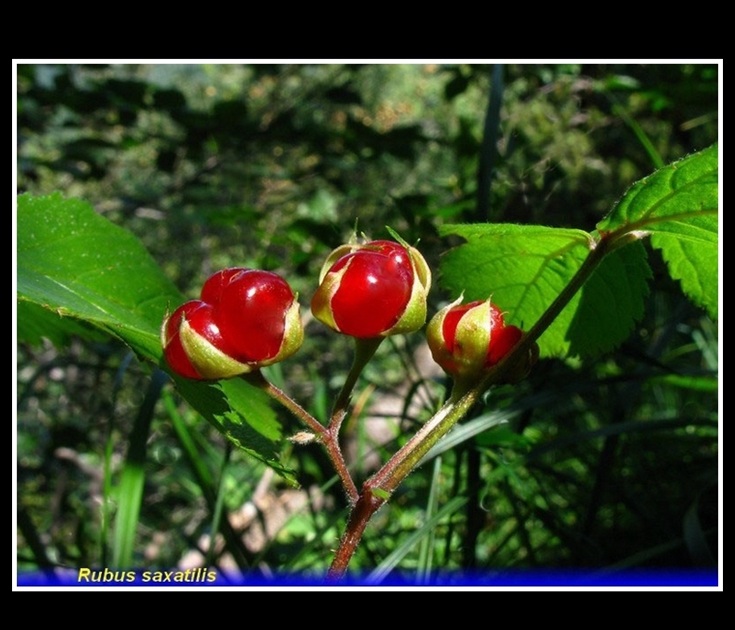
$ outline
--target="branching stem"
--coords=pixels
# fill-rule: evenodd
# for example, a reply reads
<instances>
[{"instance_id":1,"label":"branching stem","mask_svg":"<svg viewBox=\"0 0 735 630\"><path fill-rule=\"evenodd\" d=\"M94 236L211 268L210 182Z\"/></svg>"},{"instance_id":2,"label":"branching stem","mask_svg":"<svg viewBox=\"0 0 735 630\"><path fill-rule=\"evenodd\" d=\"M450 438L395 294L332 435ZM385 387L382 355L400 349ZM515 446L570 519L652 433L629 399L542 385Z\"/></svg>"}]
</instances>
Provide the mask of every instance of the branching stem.
<instances>
[{"instance_id":1,"label":"branching stem","mask_svg":"<svg viewBox=\"0 0 735 630\"><path fill-rule=\"evenodd\" d=\"M341 480L349 501L350 505L354 505L359 497L359 493L345 462L338 440L338 425L336 431L333 426L325 427L307 411L287 394L267 380L259 370L242 376L245 380L259 388L289 411L295 417L308 427L315 435L317 440L322 443L334 468Z\"/></svg>"},{"instance_id":2,"label":"branching stem","mask_svg":"<svg viewBox=\"0 0 735 630\"><path fill-rule=\"evenodd\" d=\"M453 426L464 417L479 399L492 385L505 382L515 374L527 358L535 342L550 325L589 278L602 260L626 234L610 233L602 236L592 244L589 254L572 279L529 331L503 360L495 366L479 381L473 384L457 382L450 398L424 426L400 449L391 457L381 469L365 482L348 520L347 526L328 573L328 579L333 582L342 579L358 546L369 521L401 483L435 444L450 431Z\"/></svg>"},{"instance_id":3,"label":"branching stem","mask_svg":"<svg viewBox=\"0 0 735 630\"><path fill-rule=\"evenodd\" d=\"M318 440L323 443L347 493L352 509L343 535L328 572L328 580L334 582L342 579L371 518L386 502L394 491L420 462L433 446L461 420L492 385L512 380L529 356L535 342L554 321L576 293L590 277L607 253L627 242L628 233L624 230L604 234L591 243L590 252L574 276L530 330L522 338L508 355L476 382L457 381L449 400L365 483L359 492L347 468L339 442L339 430L348 411L351 395L360 374L383 340L379 338L363 340L357 339L353 365L335 402L329 424L326 428L286 394L266 380L259 371L246 376L247 380L263 389L267 394L278 401L315 433Z\"/></svg>"}]
</instances>

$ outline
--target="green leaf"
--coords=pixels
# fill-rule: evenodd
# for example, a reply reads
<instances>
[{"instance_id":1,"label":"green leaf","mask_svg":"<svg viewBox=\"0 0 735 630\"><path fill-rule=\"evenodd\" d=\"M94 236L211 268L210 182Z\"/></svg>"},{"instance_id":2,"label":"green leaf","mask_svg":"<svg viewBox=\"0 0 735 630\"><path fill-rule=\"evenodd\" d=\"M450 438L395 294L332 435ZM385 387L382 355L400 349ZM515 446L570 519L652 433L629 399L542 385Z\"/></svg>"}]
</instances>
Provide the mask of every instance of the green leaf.
<instances>
[{"instance_id":1,"label":"green leaf","mask_svg":"<svg viewBox=\"0 0 735 630\"><path fill-rule=\"evenodd\" d=\"M113 541L113 566L123 568L134 566L133 554L143 494L145 478L144 466L138 463L126 463L123 469L117 493L118 499L118 505L115 523Z\"/></svg>"},{"instance_id":2,"label":"green leaf","mask_svg":"<svg viewBox=\"0 0 735 630\"><path fill-rule=\"evenodd\" d=\"M651 243L655 248L660 249L672 278L679 280L683 291L694 303L705 309L712 319L718 319L718 260L717 227L715 219L713 224L699 235L687 235L682 232L676 236L658 233L651 234Z\"/></svg>"},{"instance_id":3,"label":"green leaf","mask_svg":"<svg viewBox=\"0 0 735 630\"><path fill-rule=\"evenodd\" d=\"M58 340L59 331L70 332L70 327L56 323L45 332L38 329L62 317L69 317L94 326L128 344L143 359L168 369L162 358L159 331L163 317L186 299L165 276L137 238L96 213L90 205L80 200L66 199L56 193L45 197L19 196L18 201L18 284L19 316L30 315L32 320L18 325L28 339L47 333ZM276 455L282 435L282 428L276 414L261 391L239 379L215 384L176 379L179 391L192 406L237 446L266 463L293 483L293 473L277 461Z\"/></svg>"},{"instance_id":4,"label":"green leaf","mask_svg":"<svg viewBox=\"0 0 735 630\"><path fill-rule=\"evenodd\" d=\"M651 233L651 245L661 251L671 276L680 281L683 291L696 304L705 308L710 316L716 320L718 312L718 144L708 148L660 169L632 186L606 218L597 225L600 232L616 232L623 234L633 231L643 231Z\"/></svg>"},{"instance_id":5,"label":"green leaf","mask_svg":"<svg viewBox=\"0 0 735 630\"><path fill-rule=\"evenodd\" d=\"M699 376L692 376L676 374L669 374L660 377L651 379L651 382L661 382L668 386L685 389L708 392L718 392L719 380L716 374Z\"/></svg>"},{"instance_id":6,"label":"green leaf","mask_svg":"<svg viewBox=\"0 0 735 630\"><path fill-rule=\"evenodd\" d=\"M717 144L709 148L663 168L632 186L605 220L598 224L600 236L630 246L614 248L538 340L542 356L595 355L611 349L624 340L642 314L650 271L645 260L645 252L635 240L642 234L651 234L651 244L660 250L672 277L679 280L685 293L716 319L718 311L718 169ZM441 282L456 295L463 293L468 300L492 298L499 307L508 311L505 320L526 329L535 323L576 273L594 242L593 237L581 231L531 226L477 224L473 225L447 225L439 231L442 235L455 234L465 238L468 243L451 251L441 263Z\"/></svg>"},{"instance_id":7,"label":"green leaf","mask_svg":"<svg viewBox=\"0 0 735 630\"><path fill-rule=\"evenodd\" d=\"M616 250L605 257L579 292L575 311L570 321L566 336L570 344L569 350L570 354L582 356L597 355L614 349L630 335L635 325L644 315L645 299L648 293L648 280L653 276L648 265L646 250L640 242L633 242L627 246Z\"/></svg>"},{"instance_id":8,"label":"green leaf","mask_svg":"<svg viewBox=\"0 0 735 630\"><path fill-rule=\"evenodd\" d=\"M98 341L107 337L90 326L86 326L80 321L62 317L34 303L27 301L19 301L17 305L17 335L18 341L38 346L44 337L52 342L56 347L60 348L66 345L71 337L75 336L94 341Z\"/></svg>"},{"instance_id":9,"label":"green leaf","mask_svg":"<svg viewBox=\"0 0 735 630\"><path fill-rule=\"evenodd\" d=\"M33 302L61 316L69 316L88 322L124 340L142 357L158 361L162 354L159 337L160 323L167 310L183 301L181 294L163 274L139 241L130 233L106 220L80 199L64 199L58 192L46 197L19 196L18 201L18 299Z\"/></svg>"},{"instance_id":10,"label":"green leaf","mask_svg":"<svg viewBox=\"0 0 735 630\"><path fill-rule=\"evenodd\" d=\"M536 322L573 277L586 257L593 242L592 237L583 231L535 226L477 224L473 225L447 225L440 230L443 235L455 234L465 238L468 242L450 251L441 262L441 282L455 297L462 293L467 301L491 298L505 313L505 321L527 330ZM640 247L625 247L606 257L580 292L576 294L565 308L538 340L542 356L593 355L609 350L622 341L630 332L636 319L641 316L649 271L645 261L645 254Z\"/></svg>"},{"instance_id":11,"label":"green leaf","mask_svg":"<svg viewBox=\"0 0 735 630\"><path fill-rule=\"evenodd\" d=\"M127 568L133 565L133 555L145 482L145 467L147 446L156 406L167 377L162 371L157 370L150 381L143 401L139 409L129 440L129 446L118 489L118 506L115 521L113 543L113 566L123 568ZM109 475L109 459L105 467Z\"/></svg>"},{"instance_id":12,"label":"green leaf","mask_svg":"<svg viewBox=\"0 0 735 630\"><path fill-rule=\"evenodd\" d=\"M224 380L214 384L205 384L196 381L175 377L178 390L187 401L238 448L254 456L271 467L293 486L298 485L292 469L288 468L277 459L277 455L283 435L283 428L276 414L270 405L270 400L263 391L240 379Z\"/></svg>"}]
</instances>

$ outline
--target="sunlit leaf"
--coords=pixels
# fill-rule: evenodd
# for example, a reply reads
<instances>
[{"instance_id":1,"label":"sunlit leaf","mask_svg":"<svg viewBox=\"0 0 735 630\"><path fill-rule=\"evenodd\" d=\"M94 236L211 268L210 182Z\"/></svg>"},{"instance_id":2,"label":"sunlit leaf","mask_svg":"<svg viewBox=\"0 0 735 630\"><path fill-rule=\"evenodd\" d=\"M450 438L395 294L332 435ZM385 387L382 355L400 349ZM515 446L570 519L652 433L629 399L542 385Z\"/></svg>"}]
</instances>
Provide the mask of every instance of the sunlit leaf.
<instances>
[{"instance_id":1,"label":"sunlit leaf","mask_svg":"<svg viewBox=\"0 0 735 630\"><path fill-rule=\"evenodd\" d=\"M633 185L611 212L597 227L602 232L642 230L651 234L651 244L661 251L671 276L681 282L682 289L692 301L706 309L710 316L716 319L718 312L718 144L662 168Z\"/></svg>"},{"instance_id":2,"label":"sunlit leaf","mask_svg":"<svg viewBox=\"0 0 735 630\"><path fill-rule=\"evenodd\" d=\"M467 243L450 251L441 262L441 283L450 290L453 299L463 293L466 300L483 300L489 297L506 313L506 321L526 329L533 325L575 274L588 252L590 236L580 230L558 229L534 226L495 224L475 224L471 225L448 225L441 229L441 235L455 234L466 239ZM569 306L539 340L542 356L563 355L569 351L569 344L565 337L579 296Z\"/></svg>"}]
</instances>

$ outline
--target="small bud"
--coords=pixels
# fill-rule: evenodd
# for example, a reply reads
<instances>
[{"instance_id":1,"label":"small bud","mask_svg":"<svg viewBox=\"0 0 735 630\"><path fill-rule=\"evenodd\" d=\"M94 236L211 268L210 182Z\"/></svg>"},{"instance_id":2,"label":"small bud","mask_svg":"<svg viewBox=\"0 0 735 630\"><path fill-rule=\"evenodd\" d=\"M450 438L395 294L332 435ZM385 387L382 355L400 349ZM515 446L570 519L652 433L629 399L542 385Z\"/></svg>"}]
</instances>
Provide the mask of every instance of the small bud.
<instances>
[{"instance_id":1,"label":"small bud","mask_svg":"<svg viewBox=\"0 0 735 630\"><path fill-rule=\"evenodd\" d=\"M295 444L300 445L308 445L316 440L316 436L314 433L306 431L300 431L288 438L289 441Z\"/></svg>"},{"instance_id":2,"label":"small bud","mask_svg":"<svg viewBox=\"0 0 735 630\"><path fill-rule=\"evenodd\" d=\"M466 381L479 377L482 373L498 363L507 355L523 336L523 332L517 327L505 324L502 312L488 300L471 302L462 306L460 298L437 313L427 325L427 340L434 359L448 374Z\"/></svg>"}]
</instances>

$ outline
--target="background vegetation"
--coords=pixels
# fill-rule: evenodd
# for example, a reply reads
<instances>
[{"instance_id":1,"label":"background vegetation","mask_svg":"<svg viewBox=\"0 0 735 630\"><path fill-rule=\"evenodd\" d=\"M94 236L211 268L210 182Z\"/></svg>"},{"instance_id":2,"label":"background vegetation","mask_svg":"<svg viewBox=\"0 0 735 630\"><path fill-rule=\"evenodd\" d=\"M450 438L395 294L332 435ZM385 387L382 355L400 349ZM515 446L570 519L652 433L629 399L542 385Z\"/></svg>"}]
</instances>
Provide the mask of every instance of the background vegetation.
<instances>
[{"instance_id":1,"label":"background vegetation","mask_svg":"<svg viewBox=\"0 0 735 630\"><path fill-rule=\"evenodd\" d=\"M42 195L55 191L90 202L99 213L135 234L182 292L194 298L207 275L232 265L272 269L286 276L308 305L324 256L355 229L383 239L388 225L419 246L435 271L453 242L438 235L445 223L492 221L592 229L629 185L655 168L715 142L718 134L718 67L710 65L333 65L18 65L18 190ZM543 360L522 385L494 389L478 415L456 431L456 444L417 471L374 521L353 563L377 582L409 575L426 581L465 571L583 568L598 576L632 568L684 569L715 566L718 553L718 343L716 323L686 300L653 251L649 259L654 274L644 318L620 349L591 361L573 357ZM298 471L299 489L236 450L179 399L174 389L114 341L73 322L38 328L31 312L19 311L17 358L18 567L22 569L125 565L141 567L210 566L266 577L275 574L322 575L345 522L345 501L319 448L284 443L280 458ZM444 396L445 380L427 358L421 334L385 343L355 394L360 411L345 436L361 478L386 457ZM269 375L323 418L352 358L349 343L307 318L307 341L301 352ZM131 523L119 518L126 490L123 463L134 455L144 462L145 483L140 513ZM449 298L436 275L431 312Z\"/></svg>"}]
</instances>

